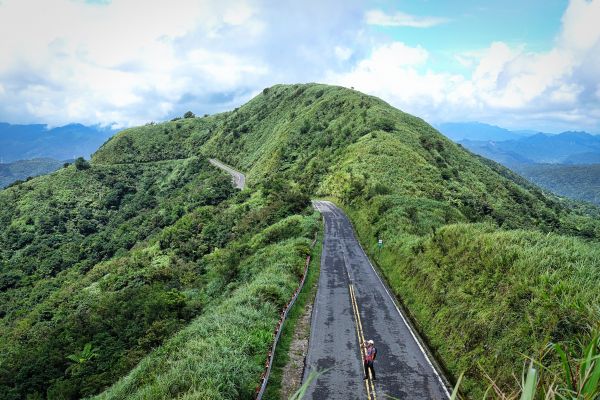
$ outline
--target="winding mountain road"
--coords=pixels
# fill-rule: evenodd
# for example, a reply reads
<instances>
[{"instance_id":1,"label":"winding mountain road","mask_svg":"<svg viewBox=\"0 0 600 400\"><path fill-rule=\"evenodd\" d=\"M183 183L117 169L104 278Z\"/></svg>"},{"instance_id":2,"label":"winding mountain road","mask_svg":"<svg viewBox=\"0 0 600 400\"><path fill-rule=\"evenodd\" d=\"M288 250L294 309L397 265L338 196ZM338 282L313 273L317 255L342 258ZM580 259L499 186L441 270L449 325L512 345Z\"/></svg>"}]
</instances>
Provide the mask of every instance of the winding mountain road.
<instances>
[{"instance_id":1,"label":"winding mountain road","mask_svg":"<svg viewBox=\"0 0 600 400\"><path fill-rule=\"evenodd\" d=\"M449 399L449 393L445 384L424 347L407 322L405 317L372 265L355 236L351 223L343 212L331 202L314 200L313 205L324 216L325 232L318 288L313 310L308 352L305 363L304 381L312 371L318 371L322 374L310 384L305 398L318 400L385 399L389 398L427 400ZM369 339L373 339L378 352L375 364L376 379L363 380L362 343ZM217 160L209 160L212 164L232 175L236 184L244 185L244 175Z\"/></svg>"},{"instance_id":2,"label":"winding mountain road","mask_svg":"<svg viewBox=\"0 0 600 400\"><path fill-rule=\"evenodd\" d=\"M209 159L208 161L213 165L223 170L232 176L233 181L236 188L243 190L245 186L245 175L229 166L216 159Z\"/></svg>"}]
</instances>

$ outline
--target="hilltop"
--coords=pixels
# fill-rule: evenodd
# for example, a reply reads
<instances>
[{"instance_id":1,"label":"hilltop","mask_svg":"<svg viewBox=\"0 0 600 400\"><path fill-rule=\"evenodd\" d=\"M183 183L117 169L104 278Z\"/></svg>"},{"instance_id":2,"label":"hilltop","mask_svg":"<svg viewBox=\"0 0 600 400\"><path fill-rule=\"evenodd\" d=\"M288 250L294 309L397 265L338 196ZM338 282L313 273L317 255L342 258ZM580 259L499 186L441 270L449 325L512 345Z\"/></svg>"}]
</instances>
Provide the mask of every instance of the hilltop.
<instances>
[{"instance_id":1,"label":"hilltop","mask_svg":"<svg viewBox=\"0 0 600 400\"><path fill-rule=\"evenodd\" d=\"M467 370L465 392L476 399L487 385L484 372L493 377L501 388L511 390L523 363L523 354L535 355L547 342L585 340L599 320L593 308L598 307L600 222L597 209L584 209L547 194L500 165L477 156L444 137L423 120L397 110L378 98L340 87L310 84L272 86L236 110L201 118L188 118L124 130L107 141L93 156L87 169L68 168L0 192L2 230L2 303L10 305L0 322L0 333L11 375L0 376L0 385L7 389L12 376L20 376L26 390L49 388L63 394L84 383L85 395L97 394L112 384L99 399L177 396L227 398L248 397L257 378L278 308L294 288L294 274L307 250L306 241L314 234L317 218L308 211L308 195L331 198L346 209L367 252L372 256L447 370L455 377ZM216 370L195 358L193 348L210 349L216 346L227 355L224 360L244 372L227 371L222 382L204 380ZM215 157L247 173L247 189L238 195L207 165L206 158ZM98 353L98 361L91 361L67 376L65 355L80 351L90 341ZM53 356L53 369L33 383L24 379L34 367L19 367L24 352L29 364L41 367ZM54 329L70 333L74 345L65 339L50 346L41 339ZM135 330L115 339L113 329L129 327L130 314L140 323ZM79 319L97 321L98 336L79 328ZM207 325L225 323L218 341L211 341ZM129 298L140 299L141 308L121 310L117 305ZM147 304L159 292L162 312L155 316ZM239 351L230 346L247 329L254 329ZM101 325L98 319L116 312L116 326ZM380 237L386 243L380 252L375 245ZM257 292L266 305L251 300ZM77 310L77 318L70 318L67 309ZM234 315L244 309L244 321ZM22 342L25 331L35 332ZM40 303L30 314L27 307Z\"/></svg>"},{"instance_id":2,"label":"hilltop","mask_svg":"<svg viewBox=\"0 0 600 400\"><path fill-rule=\"evenodd\" d=\"M478 364L502 386L512 387L512 375L523 363L519 354L534 354L549 341L571 340L587 335L587 325L596 326L598 318L590 308L581 308L575 304L597 304L599 278L594 272L598 265L598 250L589 240L597 241L600 233L599 223L563 200L550 196L502 166L476 156L445 138L423 120L395 109L381 100L349 89L314 84L304 85L275 85L235 111L179 123L179 127L168 124L128 130L113 138L95 156L95 161L125 161L128 156L140 161L161 157L160 153L181 156L198 152L216 157L246 172L250 186L272 176L284 176L308 193L336 199L349 212L360 236L440 358L455 376L467 369L467 390L477 394L486 381ZM373 245L382 237L387 245L379 254Z\"/></svg>"}]
</instances>

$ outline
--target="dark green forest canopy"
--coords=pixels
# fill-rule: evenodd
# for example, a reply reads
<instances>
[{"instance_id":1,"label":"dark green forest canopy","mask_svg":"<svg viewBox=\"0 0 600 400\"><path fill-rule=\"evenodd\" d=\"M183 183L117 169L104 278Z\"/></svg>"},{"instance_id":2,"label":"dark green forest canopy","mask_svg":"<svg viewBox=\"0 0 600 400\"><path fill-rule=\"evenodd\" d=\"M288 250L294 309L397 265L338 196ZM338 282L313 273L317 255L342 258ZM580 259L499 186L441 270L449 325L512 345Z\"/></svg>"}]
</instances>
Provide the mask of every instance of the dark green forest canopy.
<instances>
[{"instance_id":1,"label":"dark green forest canopy","mask_svg":"<svg viewBox=\"0 0 600 400\"><path fill-rule=\"evenodd\" d=\"M540 186L557 194L563 196L600 205L600 164L576 165L552 164L528 164L516 166L515 170Z\"/></svg>"},{"instance_id":2,"label":"dark green forest canopy","mask_svg":"<svg viewBox=\"0 0 600 400\"><path fill-rule=\"evenodd\" d=\"M73 166L0 192L0 235L1 245L0 396L16 399L35 392L55 398L96 394L141 363L100 397L104 398L174 396L206 388L205 396L236 398L250 396L264 362L263 356L280 304L293 290L296 273L317 223L307 208L309 196L331 197L347 209L367 250L371 252L451 375L467 370L466 390L476 398L486 384L478 363L503 387L514 387L513 373L521 369L524 354L534 354L549 340L582 340L596 324L600 288L598 244L600 225L595 208L585 209L546 194L500 165L476 156L446 139L422 120L395 109L379 99L348 89L317 84L273 86L235 111L199 118L189 118L124 130L106 143L93 157L89 169L78 170ZM206 321L220 320L236 338L240 323L229 314L238 306L248 317L248 329L258 329L244 353L228 352L244 373L224 375L225 385L196 382L182 372L187 344L206 345ZM207 166L206 157L218 158L247 173L249 189L236 195L227 177ZM277 269L282 249L293 249L294 257ZM69 354L91 358L76 365L69 361ZM268 307L255 303L249 293L260 293ZM381 237L387 245L378 254L372 245ZM272 285L283 270L284 283Z\"/></svg>"}]
</instances>

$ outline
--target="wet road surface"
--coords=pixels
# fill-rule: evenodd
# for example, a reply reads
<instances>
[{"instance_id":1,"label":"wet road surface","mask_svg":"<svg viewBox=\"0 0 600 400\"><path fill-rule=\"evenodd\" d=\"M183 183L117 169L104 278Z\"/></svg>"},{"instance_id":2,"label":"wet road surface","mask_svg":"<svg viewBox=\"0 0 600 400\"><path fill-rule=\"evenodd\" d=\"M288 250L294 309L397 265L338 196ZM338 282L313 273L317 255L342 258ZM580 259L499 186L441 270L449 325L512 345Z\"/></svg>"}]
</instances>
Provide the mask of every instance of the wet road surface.
<instances>
[{"instance_id":1,"label":"wet road surface","mask_svg":"<svg viewBox=\"0 0 600 400\"><path fill-rule=\"evenodd\" d=\"M315 200L314 205L323 215L325 222L325 233L318 290L313 310L310 338L304 380L312 370L325 371L309 388L306 399L374 399L387 399L391 396L400 399L449 399L448 391L414 335L357 241L350 222L342 211L330 202ZM377 357L374 364L377 380L363 380L362 356L359 341L373 339L377 350Z\"/></svg>"}]
</instances>

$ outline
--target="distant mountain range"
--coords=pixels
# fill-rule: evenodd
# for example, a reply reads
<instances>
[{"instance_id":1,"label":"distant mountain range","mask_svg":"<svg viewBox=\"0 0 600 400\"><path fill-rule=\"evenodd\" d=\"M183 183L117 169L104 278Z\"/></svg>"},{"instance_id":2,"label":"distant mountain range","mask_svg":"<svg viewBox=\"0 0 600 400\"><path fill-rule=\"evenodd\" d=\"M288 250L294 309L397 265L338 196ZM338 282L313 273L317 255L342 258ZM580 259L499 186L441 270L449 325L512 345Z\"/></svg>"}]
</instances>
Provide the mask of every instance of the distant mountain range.
<instances>
[{"instance_id":1,"label":"distant mountain range","mask_svg":"<svg viewBox=\"0 0 600 400\"><path fill-rule=\"evenodd\" d=\"M488 141L462 140L458 142L474 152L507 165L540 163L561 164L588 164L600 161L600 136L593 135L583 132L566 132L555 135L539 133L535 135L521 138L516 140L498 141Z\"/></svg>"},{"instance_id":2,"label":"distant mountain range","mask_svg":"<svg viewBox=\"0 0 600 400\"><path fill-rule=\"evenodd\" d=\"M484 141L498 141L515 140L537 133L530 131L511 131L497 126L476 122L458 122L456 123L445 123L435 126L439 131L452 140L458 142L465 140Z\"/></svg>"},{"instance_id":3,"label":"distant mountain range","mask_svg":"<svg viewBox=\"0 0 600 400\"><path fill-rule=\"evenodd\" d=\"M115 134L115 130L108 128L102 128L98 126L86 126L79 124L70 124L62 127L50 128L46 125L39 124L25 125L14 125L6 123L0 123L0 163L9 163L21 160L40 158L51 158L57 160L73 159L81 156L87 158L94 152L109 138Z\"/></svg>"},{"instance_id":4,"label":"distant mountain range","mask_svg":"<svg viewBox=\"0 0 600 400\"><path fill-rule=\"evenodd\" d=\"M536 133L530 131L516 132L493 126L480 123L454 123L438 125L438 129L448 137L475 153L503 164L536 184L559 195L590 202L600 205L600 136L582 132L565 132L558 134Z\"/></svg>"},{"instance_id":5,"label":"distant mountain range","mask_svg":"<svg viewBox=\"0 0 600 400\"><path fill-rule=\"evenodd\" d=\"M24 180L30 177L47 174L56 170L63 166L65 162L48 158L39 158L37 159L16 161L12 163L0 164L0 189L5 187L18 180Z\"/></svg>"},{"instance_id":6,"label":"distant mountain range","mask_svg":"<svg viewBox=\"0 0 600 400\"><path fill-rule=\"evenodd\" d=\"M479 123L450 123L438 125L438 129L449 138L459 143L473 152L501 163L508 166L523 164L545 163L556 164L590 164L600 162L600 135L594 135L584 132L564 132L559 134L537 133L529 131L511 131L495 126Z\"/></svg>"}]
</instances>

